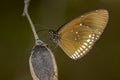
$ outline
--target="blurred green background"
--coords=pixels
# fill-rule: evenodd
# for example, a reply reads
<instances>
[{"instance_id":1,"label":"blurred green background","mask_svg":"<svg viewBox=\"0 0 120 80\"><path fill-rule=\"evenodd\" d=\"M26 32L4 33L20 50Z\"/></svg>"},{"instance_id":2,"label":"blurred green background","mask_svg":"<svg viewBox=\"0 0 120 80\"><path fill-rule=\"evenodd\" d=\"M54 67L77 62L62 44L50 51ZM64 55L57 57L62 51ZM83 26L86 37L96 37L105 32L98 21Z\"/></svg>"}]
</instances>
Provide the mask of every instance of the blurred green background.
<instances>
[{"instance_id":1,"label":"blurred green background","mask_svg":"<svg viewBox=\"0 0 120 80\"><path fill-rule=\"evenodd\" d=\"M50 48L54 51L54 53L58 67L59 75L59 80L120 80L120 24L120 0L32 0L29 9L30 14L38 32L39 36L44 42L48 43ZM29 24L26 18L22 16L23 8L24 5L23 0L1 0L0 3L0 80L32 80L32 78L29 71L29 66L28 62L31 50L34 44L34 38ZM38 31L47 28L52 29L56 29L61 25L70 20L84 13L101 8L103 9L107 9L108 10L110 15L109 22L106 29L100 40L96 43L92 50L84 57L83 58L76 61L72 60L58 47L54 50L55 46L56 46L53 42L49 40L49 37L44 37L49 35L47 30L42 31Z\"/></svg>"}]
</instances>

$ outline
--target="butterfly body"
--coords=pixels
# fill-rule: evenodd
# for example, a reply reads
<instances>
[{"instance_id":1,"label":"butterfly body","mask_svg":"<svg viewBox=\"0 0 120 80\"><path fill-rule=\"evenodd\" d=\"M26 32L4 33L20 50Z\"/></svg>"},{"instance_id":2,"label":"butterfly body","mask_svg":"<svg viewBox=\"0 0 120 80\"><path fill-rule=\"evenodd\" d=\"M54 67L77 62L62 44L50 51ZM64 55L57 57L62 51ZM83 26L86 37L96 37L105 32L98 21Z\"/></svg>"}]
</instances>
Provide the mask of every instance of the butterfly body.
<instances>
[{"instance_id":1,"label":"butterfly body","mask_svg":"<svg viewBox=\"0 0 120 80\"><path fill-rule=\"evenodd\" d=\"M97 11L93 11L86 14L82 16L76 18L66 24L62 26L56 31L51 30L49 31L50 37L53 41L59 45L69 57L75 60L80 58L88 53L91 49L94 44L99 38L103 32L105 27L106 27L106 25L108 21L108 12L105 10L95 10Z\"/></svg>"}]
</instances>

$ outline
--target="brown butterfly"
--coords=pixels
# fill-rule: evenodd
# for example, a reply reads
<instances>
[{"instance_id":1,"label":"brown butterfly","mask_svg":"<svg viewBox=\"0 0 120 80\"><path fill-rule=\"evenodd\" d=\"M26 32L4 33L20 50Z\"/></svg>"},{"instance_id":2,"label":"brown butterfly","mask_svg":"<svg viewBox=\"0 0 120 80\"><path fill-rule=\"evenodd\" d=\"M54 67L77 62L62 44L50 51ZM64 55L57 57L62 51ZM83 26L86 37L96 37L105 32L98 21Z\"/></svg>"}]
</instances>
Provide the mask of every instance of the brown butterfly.
<instances>
[{"instance_id":1,"label":"brown butterfly","mask_svg":"<svg viewBox=\"0 0 120 80\"><path fill-rule=\"evenodd\" d=\"M70 21L64 25L60 27L57 31L51 30L49 30L49 34L51 39L60 46L67 55L71 58L75 60L80 58L87 54L92 48L92 47L97 40L99 39L105 28L107 24L109 16L108 11L103 9L98 9L100 10L96 10L85 14Z\"/></svg>"}]
</instances>

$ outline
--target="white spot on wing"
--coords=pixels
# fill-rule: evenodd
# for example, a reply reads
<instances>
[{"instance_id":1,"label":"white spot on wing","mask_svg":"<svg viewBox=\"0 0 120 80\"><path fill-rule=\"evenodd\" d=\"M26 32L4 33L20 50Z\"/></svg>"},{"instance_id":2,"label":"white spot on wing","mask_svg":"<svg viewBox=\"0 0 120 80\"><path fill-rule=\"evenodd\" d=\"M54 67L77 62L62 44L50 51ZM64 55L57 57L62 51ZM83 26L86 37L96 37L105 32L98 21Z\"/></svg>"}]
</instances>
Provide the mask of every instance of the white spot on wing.
<instances>
[{"instance_id":1,"label":"white spot on wing","mask_svg":"<svg viewBox=\"0 0 120 80\"><path fill-rule=\"evenodd\" d=\"M95 11L98 12L98 10Z\"/></svg>"},{"instance_id":2,"label":"white spot on wing","mask_svg":"<svg viewBox=\"0 0 120 80\"><path fill-rule=\"evenodd\" d=\"M88 44L84 42L83 44L87 46Z\"/></svg>"},{"instance_id":3,"label":"white spot on wing","mask_svg":"<svg viewBox=\"0 0 120 80\"><path fill-rule=\"evenodd\" d=\"M79 54L76 50L75 52L77 56L78 59L79 55Z\"/></svg>"},{"instance_id":4,"label":"white spot on wing","mask_svg":"<svg viewBox=\"0 0 120 80\"><path fill-rule=\"evenodd\" d=\"M78 32L74 32L77 34L78 34Z\"/></svg>"},{"instance_id":5,"label":"white spot on wing","mask_svg":"<svg viewBox=\"0 0 120 80\"><path fill-rule=\"evenodd\" d=\"M73 56L69 56L72 58L73 60Z\"/></svg>"},{"instance_id":6,"label":"white spot on wing","mask_svg":"<svg viewBox=\"0 0 120 80\"><path fill-rule=\"evenodd\" d=\"M76 50L75 53L76 54L78 55L78 52Z\"/></svg>"},{"instance_id":7,"label":"white spot on wing","mask_svg":"<svg viewBox=\"0 0 120 80\"><path fill-rule=\"evenodd\" d=\"M92 44L92 42L89 42L89 44Z\"/></svg>"},{"instance_id":8,"label":"white spot on wing","mask_svg":"<svg viewBox=\"0 0 120 80\"><path fill-rule=\"evenodd\" d=\"M80 27L81 26L84 24L80 23Z\"/></svg>"},{"instance_id":9,"label":"white spot on wing","mask_svg":"<svg viewBox=\"0 0 120 80\"><path fill-rule=\"evenodd\" d=\"M85 17L83 15L80 17Z\"/></svg>"},{"instance_id":10,"label":"white spot on wing","mask_svg":"<svg viewBox=\"0 0 120 80\"><path fill-rule=\"evenodd\" d=\"M86 46L82 45L83 48L86 48Z\"/></svg>"},{"instance_id":11,"label":"white spot on wing","mask_svg":"<svg viewBox=\"0 0 120 80\"><path fill-rule=\"evenodd\" d=\"M80 46L80 50L83 51L83 50Z\"/></svg>"},{"instance_id":12,"label":"white spot on wing","mask_svg":"<svg viewBox=\"0 0 120 80\"><path fill-rule=\"evenodd\" d=\"M79 54L82 56L83 54L84 53Z\"/></svg>"},{"instance_id":13,"label":"white spot on wing","mask_svg":"<svg viewBox=\"0 0 120 80\"><path fill-rule=\"evenodd\" d=\"M93 35L89 35L89 38L93 37L91 36Z\"/></svg>"},{"instance_id":14,"label":"white spot on wing","mask_svg":"<svg viewBox=\"0 0 120 80\"><path fill-rule=\"evenodd\" d=\"M97 40L99 38L96 37L95 39Z\"/></svg>"},{"instance_id":15,"label":"white spot on wing","mask_svg":"<svg viewBox=\"0 0 120 80\"><path fill-rule=\"evenodd\" d=\"M91 41L94 42L93 38Z\"/></svg>"},{"instance_id":16,"label":"white spot on wing","mask_svg":"<svg viewBox=\"0 0 120 80\"><path fill-rule=\"evenodd\" d=\"M88 51L88 48L84 49L87 51Z\"/></svg>"},{"instance_id":17,"label":"white spot on wing","mask_svg":"<svg viewBox=\"0 0 120 80\"><path fill-rule=\"evenodd\" d=\"M91 48L90 44L88 47Z\"/></svg>"},{"instance_id":18,"label":"white spot on wing","mask_svg":"<svg viewBox=\"0 0 120 80\"><path fill-rule=\"evenodd\" d=\"M95 34L92 34L92 36L95 36Z\"/></svg>"},{"instance_id":19,"label":"white spot on wing","mask_svg":"<svg viewBox=\"0 0 120 80\"><path fill-rule=\"evenodd\" d=\"M90 42L90 39L88 39L87 42Z\"/></svg>"},{"instance_id":20,"label":"white spot on wing","mask_svg":"<svg viewBox=\"0 0 120 80\"><path fill-rule=\"evenodd\" d=\"M80 50L78 49L77 50L80 54Z\"/></svg>"},{"instance_id":21,"label":"white spot on wing","mask_svg":"<svg viewBox=\"0 0 120 80\"><path fill-rule=\"evenodd\" d=\"M75 58L72 54L71 58L75 59Z\"/></svg>"},{"instance_id":22,"label":"white spot on wing","mask_svg":"<svg viewBox=\"0 0 120 80\"><path fill-rule=\"evenodd\" d=\"M100 38L98 37L100 36L96 35L97 38Z\"/></svg>"},{"instance_id":23,"label":"white spot on wing","mask_svg":"<svg viewBox=\"0 0 120 80\"><path fill-rule=\"evenodd\" d=\"M85 52L87 51L83 51L83 55Z\"/></svg>"}]
</instances>

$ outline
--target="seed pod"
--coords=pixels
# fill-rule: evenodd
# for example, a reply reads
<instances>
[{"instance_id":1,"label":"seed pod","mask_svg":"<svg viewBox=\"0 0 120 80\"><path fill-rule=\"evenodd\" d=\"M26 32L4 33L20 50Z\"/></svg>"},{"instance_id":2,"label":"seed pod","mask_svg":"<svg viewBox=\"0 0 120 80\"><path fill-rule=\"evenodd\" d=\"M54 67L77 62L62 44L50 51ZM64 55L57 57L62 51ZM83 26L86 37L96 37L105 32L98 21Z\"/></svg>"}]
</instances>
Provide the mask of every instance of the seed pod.
<instances>
[{"instance_id":1,"label":"seed pod","mask_svg":"<svg viewBox=\"0 0 120 80\"><path fill-rule=\"evenodd\" d=\"M58 80L57 77L58 73L57 75L57 67L54 56L50 49L45 45L35 45L32 50L31 55L29 61L30 69L33 79L34 80Z\"/></svg>"}]
</instances>

